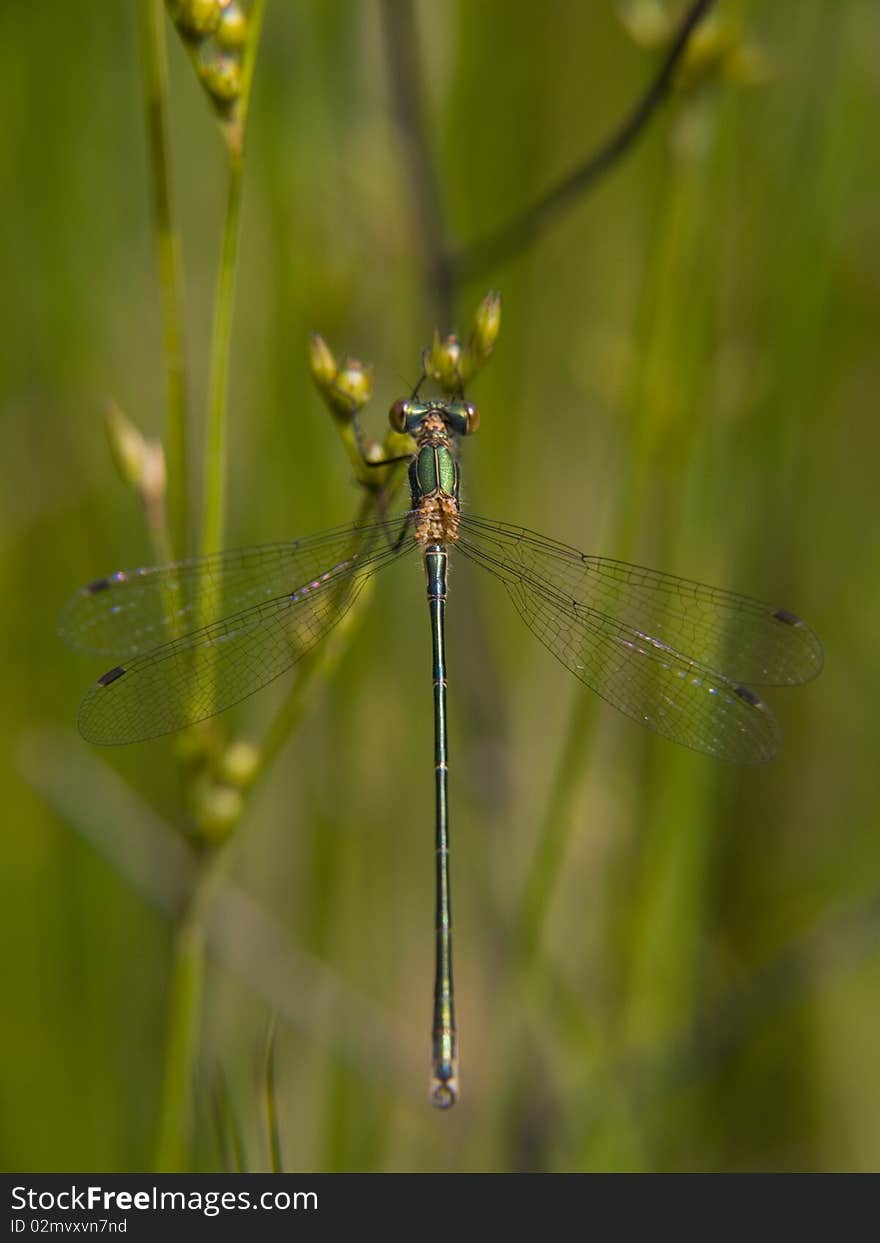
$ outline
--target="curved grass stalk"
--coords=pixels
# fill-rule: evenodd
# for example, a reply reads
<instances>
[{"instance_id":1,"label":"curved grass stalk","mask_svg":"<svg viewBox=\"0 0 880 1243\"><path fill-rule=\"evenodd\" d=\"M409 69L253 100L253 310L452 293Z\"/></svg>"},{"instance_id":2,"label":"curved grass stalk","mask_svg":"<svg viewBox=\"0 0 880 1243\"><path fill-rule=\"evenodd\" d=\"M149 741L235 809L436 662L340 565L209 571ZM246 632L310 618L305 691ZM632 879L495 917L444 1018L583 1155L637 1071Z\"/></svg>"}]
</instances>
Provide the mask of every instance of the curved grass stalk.
<instances>
[{"instance_id":1,"label":"curved grass stalk","mask_svg":"<svg viewBox=\"0 0 880 1243\"><path fill-rule=\"evenodd\" d=\"M167 120L167 51L163 0L140 0L139 9L143 67L143 90L152 185L166 386L166 455L168 479L167 493L172 545L175 556L184 557L188 551L189 531L188 448L188 406L183 307L182 269L179 232L174 222L174 216Z\"/></svg>"},{"instance_id":2,"label":"curved grass stalk","mask_svg":"<svg viewBox=\"0 0 880 1243\"><path fill-rule=\"evenodd\" d=\"M214 304L209 390L205 445L203 511L201 549L203 555L217 551L223 544L226 504L226 482L228 382L235 275L237 263L240 213L243 185L243 160L241 154L230 153L228 161L226 198L220 258Z\"/></svg>"},{"instance_id":3,"label":"curved grass stalk","mask_svg":"<svg viewBox=\"0 0 880 1243\"><path fill-rule=\"evenodd\" d=\"M220 257L214 303L209 390L205 445L203 511L201 549L203 553L215 552L222 546L225 523L228 389L235 279L237 266L244 167L246 124L257 49L266 0L256 0L249 14L249 31L243 66L242 89L234 109L222 124L227 152L227 185Z\"/></svg>"},{"instance_id":4,"label":"curved grass stalk","mask_svg":"<svg viewBox=\"0 0 880 1243\"><path fill-rule=\"evenodd\" d=\"M192 1111L193 1071L198 1040L204 977L205 939L205 917L213 892L219 852L214 849L197 863L191 889L175 926L169 1010L154 1167L157 1172L181 1172L188 1162Z\"/></svg>"},{"instance_id":5,"label":"curved grass stalk","mask_svg":"<svg viewBox=\"0 0 880 1243\"><path fill-rule=\"evenodd\" d=\"M238 1116L231 1098L229 1090L222 1068L217 1068L211 1088L211 1107L221 1169L227 1172L248 1173L249 1169L244 1141Z\"/></svg>"},{"instance_id":6,"label":"curved grass stalk","mask_svg":"<svg viewBox=\"0 0 880 1243\"><path fill-rule=\"evenodd\" d=\"M219 869L206 928L206 944L213 957L245 982L255 997L271 1009L286 1026L327 1049L367 1080L391 1081L393 1067L404 1064L414 1076L420 1067L402 1033L391 1026L376 1005L337 977L329 967L294 944L288 933L245 891ZM17 755L18 766L29 785L146 903L170 920L183 907L197 866L192 847L103 760L83 752L76 735L63 730L33 730L22 739Z\"/></svg>"},{"instance_id":7,"label":"curved grass stalk","mask_svg":"<svg viewBox=\"0 0 880 1243\"><path fill-rule=\"evenodd\" d=\"M694 30L707 14L715 0L694 0L681 22L678 33L653 79L617 128L589 155L569 173L560 179L537 201L517 216L488 235L462 247L451 258L451 269L457 280L463 281L485 273L525 249L611 170L630 149L670 92L678 68Z\"/></svg>"},{"instance_id":8,"label":"curved grass stalk","mask_svg":"<svg viewBox=\"0 0 880 1243\"><path fill-rule=\"evenodd\" d=\"M454 320L454 307L458 284L451 262L439 176L428 143L415 17L412 0L383 0L381 11L392 100L392 109L404 155L403 165L409 177L413 202L413 221L418 234L428 292L428 304L437 324L451 326Z\"/></svg>"},{"instance_id":9,"label":"curved grass stalk","mask_svg":"<svg viewBox=\"0 0 880 1243\"><path fill-rule=\"evenodd\" d=\"M270 1170L273 1174L283 1173L283 1165L277 1092L277 1028L274 1014L268 1026L264 1051L263 1078L262 1084Z\"/></svg>"},{"instance_id":10,"label":"curved grass stalk","mask_svg":"<svg viewBox=\"0 0 880 1243\"><path fill-rule=\"evenodd\" d=\"M204 485L201 542L203 551L213 551L222 544L225 516L228 388L234 297L243 189L245 134L251 87L266 0L255 0L249 14L248 41L244 56L241 93L222 124L227 153L227 189L213 319L209 391L204 460ZM201 851L184 905L176 924L163 1083L160 1104L156 1158L158 1171L185 1168L192 1117L192 1087L198 1050L205 953L205 927L220 851L210 842ZM165 80L157 78L157 115L164 114Z\"/></svg>"}]
</instances>

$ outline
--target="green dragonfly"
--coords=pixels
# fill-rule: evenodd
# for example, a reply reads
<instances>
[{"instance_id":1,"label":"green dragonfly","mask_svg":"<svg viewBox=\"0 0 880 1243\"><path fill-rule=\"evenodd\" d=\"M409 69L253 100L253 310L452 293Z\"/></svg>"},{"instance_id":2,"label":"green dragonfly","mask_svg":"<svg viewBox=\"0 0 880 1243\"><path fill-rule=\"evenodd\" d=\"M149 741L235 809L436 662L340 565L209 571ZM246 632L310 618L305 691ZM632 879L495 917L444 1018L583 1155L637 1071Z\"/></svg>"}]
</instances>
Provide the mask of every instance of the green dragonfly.
<instances>
[{"instance_id":1,"label":"green dragonfly","mask_svg":"<svg viewBox=\"0 0 880 1243\"><path fill-rule=\"evenodd\" d=\"M725 590L577 550L524 529L461 512L459 441L478 429L479 410L465 400L419 400L415 396L391 406L390 424L416 441L409 468L411 504L404 513L337 528L306 539L217 554L161 567L119 572L92 582L72 598L61 618L61 633L73 646L107 654L119 661L88 690L78 716L83 737L97 744L132 743L171 733L223 711L281 675L326 635L351 606L370 576L403 556L419 554L424 564L431 625L435 747L436 960L433 1009L431 1099L437 1107L450 1107L458 1097L450 906L447 695L445 620L449 552L454 549L498 578L531 631L577 678L626 715L674 742L727 761L756 764L772 758L780 741L774 716L749 684L799 684L817 675L823 664L822 644L808 625L791 611Z\"/></svg>"}]
</instances>

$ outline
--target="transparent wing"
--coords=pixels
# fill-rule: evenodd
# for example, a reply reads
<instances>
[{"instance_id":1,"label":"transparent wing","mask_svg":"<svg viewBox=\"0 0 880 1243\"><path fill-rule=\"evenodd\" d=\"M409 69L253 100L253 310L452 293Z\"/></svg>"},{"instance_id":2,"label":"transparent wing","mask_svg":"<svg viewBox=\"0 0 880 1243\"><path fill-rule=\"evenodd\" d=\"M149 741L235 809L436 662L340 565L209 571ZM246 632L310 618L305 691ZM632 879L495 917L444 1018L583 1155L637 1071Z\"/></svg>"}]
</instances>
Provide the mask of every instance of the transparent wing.
<instances>
[{"instance_id":1,"label":"transparent wing","mask_svg":"<svg viewBox=\"0 0 880 1243\"><path fill-rule=\"evenodd\" d=\"M361 525L348 524L302 540L232 550L162 566L121 571L98 579L79 590L66 605L59 620L59 635L76 650L124 658L142 654L210 622L292 592L338 567L341 571L356 554L361 567L376 551L381 558L384 548L397 540L407 516L403 515Z\"/></svg>"},{"instance_id":2,"label":"transparent wing","mask_svg":"<svg viewBox=\"0 0 880 1243\"><path fill-rule=\"evenodd\" d=\"M529 578L538 588L549 587L566 602L594 612L668 646L711 669L722 670L731 681L767 685L791 685L806 682L822 671L823 649L817 636L804 621L786 609L739 594L611 559L592 556L523 529L462 514L461 531L488 559L497 561L496 570Z\"/></svg>"},{"instance_id":3,"label":"transparent wing","mask_svg":"<svg viewBox=\"0 0 880 1243\"><path fill-rule=\"evenodd\" d=\"M101 676L85 696L79 712L79 729L88 740L105 745L140 741L169 733L225 710L282 674L331 629L350 607L365 582L377 569L416 547L410 535L399 542L403 517L363 526L346 527L306 540L245 550L112 577L90 585L71 601L62 618L62 634L80 645L85 634L88 645L124 655L121 663Z\"/></svg>"},{"instance_id":4,"label":"transparent wing","mask_svg":"<svg viewBox=\"0 0 880 1243\"><path fill-rule=\"evenodd\" d=\"M520 529L462 515L459 546L464 553L499 577L530 629L571 672L620 711L671 740L722 759L755 763L770 759L779 746L776 722L764 702L739 680L744 671L756 682L802 682L821 669L822 649L816 636L793 614L749 598L608 559L592 557Z\"/></svg>"}]
</instances>

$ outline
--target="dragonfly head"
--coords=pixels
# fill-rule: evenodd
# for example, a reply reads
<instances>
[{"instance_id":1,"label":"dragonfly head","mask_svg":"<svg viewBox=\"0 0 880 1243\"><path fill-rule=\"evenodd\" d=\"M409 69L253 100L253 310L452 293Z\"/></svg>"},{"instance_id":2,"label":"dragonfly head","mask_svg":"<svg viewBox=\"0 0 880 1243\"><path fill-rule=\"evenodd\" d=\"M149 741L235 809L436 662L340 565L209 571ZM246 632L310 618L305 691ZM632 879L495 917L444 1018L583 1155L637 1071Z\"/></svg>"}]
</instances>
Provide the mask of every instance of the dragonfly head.
<instances>
[{"instance_id":1,"label":"dragonfly head","mask_svg":"<svg viewBox=\"0 0 880 1243\"><path fill-rule=\"evenodd\" d=\"M391 407L389 413L389 421L395 431L416 436L423 422L430 416L440 416L449 431L461 436L470 434L478 430L480 419L479 410L473 403L465 401L419 401L412 399L398 399Z\"/></svg>"}]
</instances>

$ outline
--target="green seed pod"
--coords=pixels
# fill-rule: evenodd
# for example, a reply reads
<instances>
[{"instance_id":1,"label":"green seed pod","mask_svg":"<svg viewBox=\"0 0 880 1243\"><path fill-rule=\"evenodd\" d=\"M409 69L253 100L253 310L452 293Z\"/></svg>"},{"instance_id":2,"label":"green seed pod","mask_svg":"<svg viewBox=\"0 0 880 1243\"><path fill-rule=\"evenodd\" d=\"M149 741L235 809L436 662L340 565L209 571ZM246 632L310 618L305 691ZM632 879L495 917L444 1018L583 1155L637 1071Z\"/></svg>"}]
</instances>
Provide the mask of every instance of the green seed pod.
<instances>
[{"instance_id":1,"label":"green seed pod","mask_svg":"<svg viewBox=\"0 0 880 1243\"><path fill-rule=\"evenodd\" d=\"M688 43L679 71L676 84L680 93L688 93L713 80L717 80L724 75L726 64L732 54L744 44L743 30L735 23L714 18L710 18L694 31Z\"/></svg>"},{"instance_id":2,"label":"green seed pod","mask_svg":"<svg viewBox=\"0 0 880 1243\"><path fill-rule=\"evenodd\" d=\"M219 47L227 51L240 49L246 44L248 29L247 15L236 0L229 0L223 7L219 24L215 33L215 39Z\"/></svg>"},{"instance_id":3,"label":"green seed pod","mask_svg":"<svg viewBox=\"0 0 880 1243\"><path fill-rule=\"evenodd\" d=\"M144 467L147 444L143 435L115 403L110 403L104 410L105 427L112 460L123 481L130 486L140 489L144 475Z\"/></svg>"},{"instance_id":4,"label":"green seed pod","mask_svg":"<svg viewBox=\"0 0 880 1243\"><path fill-rule=\"evenodd\" d=\"M339 373L336 378L335 387L338 393L348 400L349 408L356 412L363 408L372 396L373 378L372 368L364 366L358 359L346 359Z\"/></svg>"},{"instance_id":5,"label":"green seed pod","mask_svg":"<svg viewBox=\"0 0 880 1243\"><path fill-rule=\"evenodd\" d=\"M672 28L672 23L669 12L658 0L632 0L627 4L618 6L617 13L619 19L626 28L634 42L645 48L653 48L658 47L669 41Z\"/></svg>"},{"instance_id":6,"label":"green seed pod","mask_svg":"<svg viewBox=\"0 0 880 1243\"><path fill-rule=\"evenodd\" d=\"M366 405L372 393L373 381L372 369L353 359L346 359L341 368L321 335L313 332L309 339L309 359L311 374L326 404L335 418L346 424Z\"/></svg>"},{"instance_id":7,"label":"green seed pod","mask_svg":"<svg viewBox=\"0 0 880 1243\"><path fill-rule=\"evenodd\" d=\"M229 786L206 784L197 790L193 806L193 811L198 833L202 840L219 843L226 839L236 827L241 817L244 805L243 797L240 791Z\"/></svg>"},{"instance_id":8,"label":"green seed pod","mask_svg":"<svg viewBox=\"0 0 880 1243\"><path fill-rule=\"evenodd\" d=\"M220 25L222 14L221 0L165 0L170 15L181 34L193 40L201 40L214 33Z\"/></svg>"},{"instance_id":9,"label":"green seed pod","mask_svg":"<svg viewBox=\"0 0 880 1243\"><path fill-rule=\"evenodd\" d=\"M243 791L249 787L259 772L261 758L259 748L252 743L238 740L225 749L219 764L219 777L226 785Z\"/></svg>"},{"instance_id":10,"label":"green seed pod","mask_svg":"<svg viewBox=\"0 0 880 1243\"><path fill-rule=\"evenodd\" d=\"M198 52L198 73L203 85L214 101L220 104L227 104L233 101L240 95L242 82L241 62L238 54L227 52L220 52L212 45L204 45Z\"/></svg>"},{"instance_id":11,"label":"green seed pod","mask_svg":"<svg viewBox=\"0 0 880 1243\"><path fill-rule=\"evenodd\" d=\"M496 343L500 328L501 310L501 296L496 292L490 291L481 303L476 316L474 330L469 347L476 361L480 364L488 360Z\"/></svg>"},{"instance_id":12,"label":"green seed pod","mask_svg":"<svg viewBox=\"0 0 880 1243\"><path fill-rule=\"evenodd\" d=\"M426 374L438 384L447 396L455 395L461 388L462 382L461 367L463 352L459 339L452 333L442 340L436 328L431 348L425 352L423 359Z\"/></svg>"},{"instance_id":13,"label":"green seed pod","mask_svg":"<svg viewBox=\"0 0 880 1243\"><path fill-rule=\"evenodd\" d=\"M317 333L312 333L309 338L309 363L312 376L319 389L323 392L335 382L338 371L336 360L328 345L321 335Z\"/></svg>"}]
</instances>

